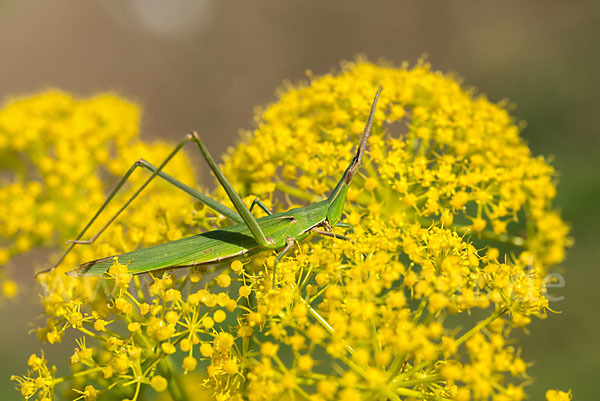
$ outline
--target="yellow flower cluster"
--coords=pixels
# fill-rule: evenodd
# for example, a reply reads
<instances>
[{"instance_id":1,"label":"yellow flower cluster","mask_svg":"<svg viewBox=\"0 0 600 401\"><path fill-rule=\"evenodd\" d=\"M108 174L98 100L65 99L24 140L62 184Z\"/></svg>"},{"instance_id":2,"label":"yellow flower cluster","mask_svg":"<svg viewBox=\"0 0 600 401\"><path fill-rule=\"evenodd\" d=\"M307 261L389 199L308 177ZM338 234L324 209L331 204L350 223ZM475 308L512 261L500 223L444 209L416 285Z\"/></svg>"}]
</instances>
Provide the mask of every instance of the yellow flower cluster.
<instances>
[{"instance_id":1,"label":"yellow flower cluster","mask_svg":"<svg viewBox=\"0 0 600 401\"><path fill-rule=\"evenodd\" d=\"M6 265L14 255L26 252L35 246L53 247L74 238L105 199L105 181L117 181L136 160L142 157L159 164L172 148L161 142L150 146L139 141L139 112L137 106L126 102L111 94L100 95L89 99L77 99L56 90L35 96L11 100L0 109L0 242L0 266ZM170 237L180 236L182 228L175 222L187 208L190 199L184 195L171 196L171 187L157 182L153 193L137 204L136 210L125 223L118 222L111 235L102 237L93 247L80 247L65 259L62 271L73 267L79 262L131 248L143 243L155 243L163 239L167 230ZM106 210L104 216L115 213L129 194L147 178L148 174L136 172L131 177L127 190L117 196ZM167 168L185 182L194 182L194 176L185 158L177 158ZM2 284L3 294L9 297L16 295L16 285L9 279ZM91 227L83 239L87 239L97 232L107 220L106 216ZM153 216L154 224L147 224L149 215ZM6 269L0 269L3 276Z\"/></svg>"},{"instance_id":2,"label":"yellow flower cluster","mask_svg":"<svg viewBox=\"0 0 600 401\"><path fill-rule=\"evenodd\" d=\"M54 378L55 372L55 367L49 368L48 369L47 362L42 352L41 356L34 354L31 355L28 360L28 365L30 369L27 375L22 377L17 376L13 376L10 378L18 383L20 392L24 399L29 399L37 393L38 397L41 401L48 401L52 400L54 392L54 386L58 381Z\"/></svg>"},{"instance_id":3,"label":"yellow flower cluster","mask_svg":"<svg viewBox=\"0 0 600 401\"><path fill-rule=\"evenodd\" d=\"M399 399L403 397L443 400L520 400L525 399L526 365L508 339L512 328L528 325L531 315L543 315L548 307L544 279L549 267L563 260L565 247L569 245L568 228L550 205L555 194L554 171L542 157L534 157L519 135L520 129L505 110L506 103L494 104L470 90L465 90L452 78L433 71L423 62L413 68L376 65L360 60L342 65L342 73L315 78L308 72L310 83L281 89L279 101L257 114L257 129L244 135L244 143L229 151L223 171L243 193L301 204L322 200L346 167L368 115L370 102L379 84L384 87L376 114L367 159L348 192L347 221L353 226L351 242L342 243L325 240L303 244L297 254L279 264L276 290L255 276L258 308L247 320L277 341L261 344L261 356L249 370L249 399L264 400L295 394L314 400Z\"/></svg>"},{"instance_id":4,"label":"yellow flower cluster","mask_svg":"<svg viewBox=\"0 0 600 401\"><path fill-rule=\"evenodd\" d=\"M366 157L349 190L344 221L351 226L333 228L351 240L307 239L279 263L273 280L274 254L263 254L215 267L149 276L131 276L124 261L116 259L105 280L67 279L59 272L43 277L46 326L37 330L41 341L60 342L68 330L79 334L71 359L74 373L66 378L36 368L24 377L14 377L24 397L52 397L55 384L70 382L72 398L91 400L101 396L140 400L143 393L168 391L175 401L191 400L198 390L183 382L181 375L201 371L199 382L218 400L399 400L403 399L520 401L526 398L527 366L509 335L549 309L544 280L549 268L562 260L568 242L568 228L552 208L554 170L541 158L532 156L503 103L496 105L422 63L412 68L376 65L361 60L343 65L340 74L309 78L308 83L282 88L278 102L257 113L257 129L244 135L244 142L229 152L222 170L248 204L257 196L280 210L324 199L347 166L364 126L376 87L383 86ZM157 165L166 154L161 146L142 147L131 133L128 142L106 134L105 128L119 124L95 118L93 102L69 99L72 108L47 116L46 128L78 107L88 108L85 133L97 133L92 146L82 133L76 141L80 145L71 151L87 155L109 145L104 160L76 156L88 169L78 182L67 173L55 190L69 185L74 190L63 195L42 189L39 196L49 197L56 213L46 216L62 240L71 237L102 201L100 174L104 163L111 175L121 173L146 150ZM187 196L158 185L146 191L147 202L137 202L98 245L76 247L66 265L177 238L200 229L211 230L228 222L205 208L193 208ZM184 160L167 167L171 174L190 184L194 180ZM53 170L75 169L69 158L54 157ZM73 203L80 212L71 223L61 221L62 213ZM570 400L571 394L550 389L547 400ZM124 104L111 96L111 106L97 103L98 111ZM223 189L216 189L213 196L228 205ZM106 112L105 119L126 119L124 114ZM23 175L20 186L33 180ZM55 244L35 239L31 244ZM134 130L131 121L121 123Z\"/></svg>"},{"instance_id":5,"label":"yellow flower cluster","mask_svg":"<svg viewBox=\"0 0 600 401\"><path fill-rule=\"evenodd\" d=\"M40 95L9 101L0 111L0 160L3 170L0 192L0 265L7 265L14 255L25 252L35 246L55 247L76 236L106 199L105 181L115 185L137 159L144 158L158 166L172 150L174 146L165 143L145 144L139 140L139 112L138 107L111 94L100 95L89 99L77 99L58 91L51 91ZM85 261L145 246L176 239L191 233L194 214L189 196L173 189L171 185L156 179L128 210L92 245L77 245L56 270L38 277L43 295L41 299L46 317L46 325L36 331L40 340L51 344L61 341L66 331L72 329L89 336L92 329L103 330L102 322L108 325L110 319L102 320L113 312L123 299L114 300L111 292L115 286L98 279L70 279L63 274ZM98 348L86 346L85 337L79 340L71 360L76 366L89 368L75 373L73 384L79 383L95 372L106 372L112 366L121 367L137 354L135 345L127 347L119 336L107 336L100 341L105 350L119 351L119 355L110 358L110 364L97 365ZM54 385L67 380L61 377L53 379L54 371L47 369L43 358L32 356L30 374L15 378L25 399L36 394L40 400L52 399ZM135 171L98 220L90 226L83 240L92 237L149 176L148 172ZM183 182L194 183L195 177L185 156L173 158L165 170ZM16 284L4 276L6 269L0 269L3 275L2 292L7 296L16 295ZM87 400L93 400L96 393L93 387L83 385L79 395ZM150 379L152 387L163 388L156 374ZM120 276L115 285L120 288L126 280ZM41 266L36 266L36 271L50 266Z\"/></svg>"},{"instance_id":6,"label":"yellow flower cluster","mask_svg":"<svg viewBox=\"0 0 600 401\"><path fill-rule=\"evenodd\" d=\"M315 78L309 72L310 86L289 87L281 91L279 101L257 115L258 128L245 134L245 143L230 152L223 172L248 194L269 194L274 188L302 201L314 201L327 193L345 168L366 120L370 101L379 84L384 87L375 116L373 135L369 141L370 157L350 191L349 198L386 221L395 217L407 225L417 221L424 227L436 222L461 234L468 233L486 240L486 246L516 246L520 252L527 250L537 264L546 267L563 261L565 246L569 245L568 228L551 206L556 190L554 169L541 157L534 157L519 135L519 127L505 109L505 102L495 105L482 96L475 97L474 90L463 90L454 78L430 71L428 64L422 63L411 69L379 66L362 61L344 64L342 73Z\"/></svg>"}]
</instances>

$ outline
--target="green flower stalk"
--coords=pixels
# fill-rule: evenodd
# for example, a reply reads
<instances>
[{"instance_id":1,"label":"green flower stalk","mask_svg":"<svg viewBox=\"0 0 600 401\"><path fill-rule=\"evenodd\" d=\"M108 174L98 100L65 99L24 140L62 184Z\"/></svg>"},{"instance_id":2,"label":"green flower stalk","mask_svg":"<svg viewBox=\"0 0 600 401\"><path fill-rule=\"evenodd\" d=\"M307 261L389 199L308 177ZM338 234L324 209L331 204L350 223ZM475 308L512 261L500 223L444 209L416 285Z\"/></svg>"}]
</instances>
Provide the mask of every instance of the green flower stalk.
<instances>
[{"instance_id":1,"label":"green flower stalk","mask_svg":"<svg viewBox=\"0 0 600 401\"><path fill-rule=\"evenodd\" d=\"M25 399L160 399L164 392L177 401L213 398L217 400L473 400L518 401L526 398L527 365L511 337L512 330L525 328L534 316L545 316L550 307L546 291L546 274L561 261L569 244L568 227L553 208L555 172L542 157L534 157L519 135L520 127L506 111L507 103L494 104L421 62L412 68L376 65L360 60L343 64L340 74L317 77L309 73L307 82L282 88L277 102L256 113L256 130L244 133L242 143L228 151L222 170L248 204L256 197L279 211L324 199L347 164L368 115L371 98L380 84L384 87L375 116L368 151L348 193L344 219L351 227L336 227L335 232L350 237L350 241L316 238L302 242L278 264L276 277L271 276L275 254L264 253L207 269L192 269L132 277L124 261L115 260L106 279L67 278L63 273L83 261L167 241L229 223L208 209L190 207L188 197L159 184L147 189L144 202L136 202L94 246L79 246L60 269L41 277L46 325L37 330L41 341L60 342L67 331L79 333L70 361L74 370L70 376L51 368L43 355L29 358L30 373L13 378ZM35 123L22 119L34 138L47 128L63 133L66 127L77 126L83 137L94 136L95 143L58 136L51 145L57 149L73 142L78 144L66 159L57 154L50 164L53 171L69 171L71 157L84 164L88 173L79 177L65 174L56 179L16 174L15 187L37 186L48 211L40 220L49 221L48 232L71 237L101 201L103 188L99 175L104 162L116 176L141 156L157 162L164 146L140 144L133 133L124 140L105 127L128 126L134 133L138 116L104 112L103 118L75 117L77 106L92 112L126 105L112 96L109 102L78 100L56 93L19 101L24 110L46 109ZM184 156L167 169L188 184L195 182ZM12 153L37 160L35 155L49 153L21 146ZM547 401L571 400L570 393L549 389ZM57 111L43 96L62 96L68 105ZM77 215L61 223L60 209L76 204ZM24 233L31 245L55 244ZM211 195L228 205L226 193L218 188ZM101 161L88 156L109 146ZM133 142L141 154L131 155Z\"/></svg>"}]
</instances>

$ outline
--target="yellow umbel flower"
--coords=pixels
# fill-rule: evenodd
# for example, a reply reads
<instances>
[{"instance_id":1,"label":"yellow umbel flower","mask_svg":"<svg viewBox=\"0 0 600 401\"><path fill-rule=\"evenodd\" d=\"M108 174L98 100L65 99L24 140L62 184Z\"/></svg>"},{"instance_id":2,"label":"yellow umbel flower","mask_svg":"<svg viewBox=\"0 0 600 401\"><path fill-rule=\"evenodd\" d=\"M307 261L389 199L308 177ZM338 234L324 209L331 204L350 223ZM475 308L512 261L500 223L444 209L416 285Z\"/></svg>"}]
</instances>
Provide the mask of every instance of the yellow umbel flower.
<instances>
[{"instance_id":1,"label":"yellow umbel flower","mask_svg":"<svg viewBox=\"0 0 600 401\"><path fill-rule=\"evenodd\" d=\"M352 396L369 398L378 393L385 399L403 396L419 399L522 399L525 366L515 349L496 339L508 337L511 327L521 327L529 323L529 316L544 313L549 304L544 295L544 277L549 267L563 260L565 247L570 243L567 227L550 205L555 194L554 171L542 157L534 157L519 135L520 127L505 110L506 103L495 104L462 88L453 78L434 72L423 61L413 68L376 65L360 60L343 64L341 74L316 77L309 74L309 83L281 89L278 101L257 113L257 129L245 133L243 143L230 151L223 169L236 188L264 199L281 198L281 192L290 204L306 204L320 200L346 166L369 111L369 103L379 84L384 87L376 114L367 158L348 195L347 215L353 226L353 242L322 241L301 244L302 253L280 262L280 290L274 291L260 278L247 273L247 280L256 280L257 309L266 311L260 325L280 342L280 352L294 354L293 362L283 365L276 355L264 354L248 378L254 399L269 399L290 390L279 381L293 371L297 392L315 391L317 399L328 399L331 389L344 387L344 374L355 373ZM447 320L448 314L460 315L478 308L488 316L462 330ZM338 361L346 368L335 371L322 368ZM301 347L326 352L322 354L299 352ZM494 328L495 347L486 332ZM251 327L256 316L249 314L246 322ZM318 383L316 391L301 383ZM460 374L444 379L457 369ZM515 384L505 382L512 375Z\"/></svg>"},{"instance_id":2,"label":"yellow umbel flower","mask_svg":"<svg viewBox=\"0 0 600 401\"><path fill-rule=\"evenodd\" d=\"M258 190L266 180L275 184L275 188L303 202L312 202L322 196L321 185L329 188L346 165L367 117L370 99L379 85L384 87L376 114L370 145L370 157L352 189L357 192L357 202L363 209L376 202L386 221L402 218L404 225L419 221L423 226L446 219L445 227L462 234L469 232L489 243L510 245L532 253L535 263L545 268L563 260L565 246L569 244L568 228L551 206L556 191L554 169L541 157L534 157L519 135L520 126L506 111L506 103L493 104L483 96L474 97L473 91L464 91L453 78L431 71L429 65L422 62L412 69L381 66L359 61L344 64L341 74L315 77L309 74L310 84L282 89L279 101L257 114L258 128L244 133L244 142L229 153L224 169L226 176L247 193L269 198L271 193Z\"/></svg>"},{"instance_id":3,"label":"yellow umbel flower","mask_svg":"<svg viewBox=\"0 0 600 401\"><path fill-rule=\"evenodd\" d=\"M275 257L269 252L204 270L196 269L132 277L117 259L104 280L68 280L56 272L44 280L46 326L37 331L41 341L60 342L67 331L79 332L72 359L74 375L58 376L36 357L32 374L15 378L24 397L53 394L55 386L68 381L76 390L72 395L90 399L118 394L137 401L144 387L167 392L177 401L193 399L181 376L200 381L220 400L271 400L275 399L348 400L428 399L437 400L524 400L528 365L510 334L550 308L545 293L545 275L564 255L569 229L551 205L555 193L553 168L541 157L534 157L519 135L520 127L508 114L505 103L494 104L421 62L413 68L376 65L361 60L343 64L341 73L315 77L310 72L306 83L281 89L278 101L256 114L257 129L244 134L243 143L228 152L222 170L248 204L256 196L281 210L322 200L346 167L365 122L373 95L380 84L383 88L365 160L348 193L345 220L352 226L333 228L351 240L307 239L280 261L274 287L271 271ZM135 109L110 96L84 102L54 92L55 102L27 99L14 104L39 112L38 125L65 134L65 127L79 127L77 141L59 136L52 152L42 152L39 168L47 173L39 183L17 172L3 199L25 192L34 194L30 204L10 205L24 221L13 222L0 234L8 238L17 231L29 233L10 243L0 260L44 242L26 227L48 219L48 230L69 238L102 199L101 164L113 176L123 171L145 151L160 161L163 145L145 146L135 140ZM212 229L226 222L206 208L196 207L176 191L157 185L116 225L102 243L80 249L65 261L70 264L177 238L200 229ZM34 126L24 138L0 141L12 153L36 154L27 137L36 136ZM193 185L185 158L169 167L172 174ZM571 394L550 390L547 399L567 399ZM86 173L67 174L74 163L83 163ZM24 117L11 122L13 130L29 121ZM221 188L212 195L230 204ZM45 216L31 220L34 208ZM87 112L70 118L80 106ZM123 137L108 134L129 129ZM84 155L95 149L91 162ZM122 113L108 112L119 105Z\"/></svg>"},{"instance_id":4,"label":"yellow umbel flower","mask_svg":"<svg viewBox=\"0 0 600 401\"><path fill-rule=\"evenodd\" d=\"M13 99L0 108L0 168L4 170L0 180L0 266L5 265L14 255L26 252L35 246L54 247L74 238L104 200L107 191L101 176L112 185L141 157L159 164L173 147L164 143L146 145L139 140L139 111L136 105L125 101L112 94L99 95L89 99L77 99L59 91L50 91L36 96ZM166 183L157 181L153 186L155 192L149 191L140 199L134 212L129 214L127 221L118 221L111 234L103 236L92 246L80 246L63 261L61 272L83 261L163 240L171 226L179 226L180 230L186 231L181 222L189 204L189 196L175 192ZM105 217L114 214L127 198L147 177L148 173L136 172L132 176L126 189L114 199L105 212ZM185 157L174 159L167 169L183 181L194 182L194 176ZM2 284L4 297L15 297L17 289L14 282L10 280ZM87 238L92 236L107 220L101 220L89 228ZM51 288L59 284L46 277L46 284ZM4 281L4 269L0 269L0 281Z\"/></svg>"}]
</instances>

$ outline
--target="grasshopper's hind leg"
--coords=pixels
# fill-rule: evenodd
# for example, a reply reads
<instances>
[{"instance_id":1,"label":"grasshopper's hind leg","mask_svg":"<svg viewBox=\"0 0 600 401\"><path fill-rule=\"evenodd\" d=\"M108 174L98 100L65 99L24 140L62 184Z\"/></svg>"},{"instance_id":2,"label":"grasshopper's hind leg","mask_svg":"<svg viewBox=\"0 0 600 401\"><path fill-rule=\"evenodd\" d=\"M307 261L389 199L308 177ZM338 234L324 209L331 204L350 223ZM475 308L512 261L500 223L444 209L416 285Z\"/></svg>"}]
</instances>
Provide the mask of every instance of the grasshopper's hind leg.
<instances>
[{"instance_id":1,"label":"grasshopper's hind leg","mask_svg":"<svg viewBox=\"0 0 600 401\"><path fill-rule=\"evenodd\" d=\"M136 161L123 176L94 215L83 229L74 240L66 241L70 245L55 265L45 270L38 272L35 276L54 270L72 250L76 244L92 244L106 229L129 205L157 175L181 190L182 190L206 205L227 217L237 222L243 221L239 215L225 206L190 187L162 171L169 161L180 151L184 144L192 140L192 135L187 135L185 139L180 142L158 167L155 167L143 159ZM153 173L111 218L94 236L87 240L80 240L83 236L104 210L117 193L127 181L137 167L142 167Z\"/></svg>"},{"instance_id":2,"label":"grasshopper's hind leg","mask_svg":"<svg viewBox=\"0 0 600 401\"><path fill-rule=\"evenodd\" d=\"M136 167L141 167L145 168L173 185L177 188L187 193L202 203L225 215L233 220L237 222L242 222L241 218L234 212L225 206L215 201L171 176L159 170L154 166L143 159L140 159L133 164L126 175L128 177ZM103 228L88 240L68 240L66 244L92 244L100 235L136 197L140 191L133 194L130 198L115 214ZM114 189L118 192L118 187ZM107 201L111 198L112 193ZM100 209L107 205L105 204Z\"/></svg>"}]
</instances>

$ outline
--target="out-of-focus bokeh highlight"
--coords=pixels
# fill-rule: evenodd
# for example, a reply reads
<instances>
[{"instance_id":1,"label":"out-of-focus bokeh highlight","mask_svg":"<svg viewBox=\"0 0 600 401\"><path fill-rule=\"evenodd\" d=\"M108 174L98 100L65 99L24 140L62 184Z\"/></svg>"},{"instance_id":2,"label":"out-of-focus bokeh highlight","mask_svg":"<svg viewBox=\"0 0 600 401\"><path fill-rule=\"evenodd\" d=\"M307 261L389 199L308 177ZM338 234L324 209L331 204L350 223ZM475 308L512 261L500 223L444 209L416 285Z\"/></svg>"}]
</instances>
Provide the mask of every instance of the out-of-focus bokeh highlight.
<instances>
[{"instance_id":1,"label":"out-of-focus bokeh highlight","mask_svg":"<svg viewBox=\"0 0 600 401\"><path fill-rule=\"evenodd\" d=\"M542 399L546 388L572 389L576 399L595 399L600 391L597 368L600 355L600 290L599 204L600 192L600 54L597 43L600 38L600 3L592 1L562 2L458 2L358 1L222 2L214 0L145 0L89 2L0 0L0 97L34 93L52 87L83 95L112 90L141 104L144 110L142 127L143 137L177 140L190 130L198 130L214 154L220 154L238 141L238 130L252 128L253 108L275 100L275 90L284 80L301 81L307 69L319 75L336 69L340 62L364 53L371 61L414 62L426 52L434 68L462 76L466 85L476 87L493 101L509 98L516 106L512 115L528 123L523 133L535 154L554 156L554 164L561 173L557 203L567 221L572 222L575 242L564 265L565 287L554 290L565 299L550 305L559 313L533 323L528 334L519 335L523 358L536 364L529 370L535 380L528 390L532 400ZM39 309L32 275L34 266L42 266L46 253L35 253L15 260L10 267L20 283L21 294L15 301L0 306L0 361L0 399L19 399L9 380L10 374L24 372L28 355L40 348L34 335L26 335ZM53 347L45 351L50 360L67 366L70 351ZM198 171L206 171L200 156L195 158Z\"/></svg>"}]
</instances>

